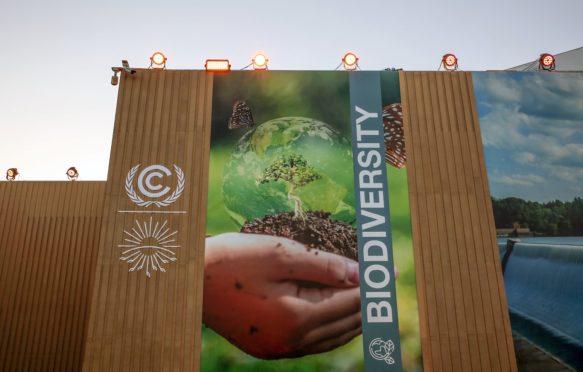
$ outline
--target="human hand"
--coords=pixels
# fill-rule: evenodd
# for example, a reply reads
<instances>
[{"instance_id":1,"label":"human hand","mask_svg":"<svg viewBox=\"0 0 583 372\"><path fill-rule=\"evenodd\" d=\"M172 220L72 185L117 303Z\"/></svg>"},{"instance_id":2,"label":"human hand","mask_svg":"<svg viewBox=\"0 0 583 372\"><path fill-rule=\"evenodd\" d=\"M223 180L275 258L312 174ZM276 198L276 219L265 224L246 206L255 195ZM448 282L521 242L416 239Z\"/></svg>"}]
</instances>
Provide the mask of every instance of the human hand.
<instances>
[{"instance_id":1,"label":"human hand","mask_svg":"<svg viewBox=\"0 0 583 372\"><path fill-rule=\"evenodd\" d=\"M259 358L270 359L300 356L328 351L346 343L361 333L361 326L358 263L338 255L316 250L309 251L301 244L288 239L264 235L229 233L210 238L206 240L203 322L244 351Z\"/></svg>"}]
</instances>

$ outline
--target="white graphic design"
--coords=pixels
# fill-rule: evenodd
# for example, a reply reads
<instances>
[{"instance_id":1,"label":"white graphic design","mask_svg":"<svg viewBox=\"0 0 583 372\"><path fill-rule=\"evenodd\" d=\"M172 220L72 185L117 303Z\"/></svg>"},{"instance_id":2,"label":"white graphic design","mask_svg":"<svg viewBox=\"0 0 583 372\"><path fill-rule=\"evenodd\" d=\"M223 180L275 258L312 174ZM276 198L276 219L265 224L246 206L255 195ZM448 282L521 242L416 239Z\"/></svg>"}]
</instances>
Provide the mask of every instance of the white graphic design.
<instances>
[{"instance_id":1,"label":"white graphic design","mask_svg":"<svg viewBox=\"0 0 583 372\"><path fill-rule=\"evenodd\" d=\"M394 343L390 340L385 342L380 338L376 338L371 341L369 347L369 351L372 357L377 360L384 360L387 364L391 365L395 363L395 360L390 356L393 352L395 348Z\"/></svg>"},{"instance_id":2,"label":"white graphic design","mask_svg":"<svg viewBox=\"0 0 583 372\"><path fill-rule=\"evenodd\" d=\"M159 207L165 207L173 203L179 199L184 190L185 184L185 178L184 173L181 168L174 164L173 166L178 180L176 188L171 195L162 200L144 200L135 191L133 185L133 181L140 166L139 164L130 169L126 178L125 185L125 189L130 200L139 206L143 207L147 207L153 204ZM171 170L162 165L150 165L142 170L139 174L137 180L138 189L143 196L150 198L159 198L166 195L171 191L170 187L153 183L154 178L160 179L172 175Z\"/></svg>"},{"instance_id":3,"label":"white graphic design","mask_svg":"<svg viewBox=\"0 0 583 372\"><path fill-rule=\"evenodd\" d=\"M135 225L130 231L124 230L124 243L117 246L122 249L120 260L127 262L131 266L129 272L144 270L147 277L151 277L150 269L155 271L166 272L164 265L178 260L176 259L174 249L181 247L175 244L177 231L170 232L170 228L166 227L167 221L161 224L157 221L153 227L152 217L149 221L141 224L136 220Z\"/></svg>"}]
</instances>

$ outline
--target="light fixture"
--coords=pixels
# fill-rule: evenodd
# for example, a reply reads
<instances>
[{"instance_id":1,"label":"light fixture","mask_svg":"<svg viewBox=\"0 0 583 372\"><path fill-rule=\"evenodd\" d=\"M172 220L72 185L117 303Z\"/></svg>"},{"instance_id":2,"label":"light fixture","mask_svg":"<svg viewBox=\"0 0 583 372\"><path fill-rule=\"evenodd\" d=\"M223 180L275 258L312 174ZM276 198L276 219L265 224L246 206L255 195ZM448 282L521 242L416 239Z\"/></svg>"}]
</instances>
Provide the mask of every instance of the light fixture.
<instances>
[{"instance_id":1,"label":"light fixture","mask_svg":"<svg viewBox=\"0 0 583 372\"><path fill-rule=\"evenodd\" d=\"M6 179L9 181L14 181L19 174L17 168L9 168L6 173Z\"/></svg>"},{"instance_id":2,"label":"light fixture","mask_svg":"<svg viewBox=\"0 0 583 372\"><path fill-rule=\"evenodd\" d=\"M113 75L111 79L111 85L115 86L119 84L119 75L123 70L127 73L132 75L136 73L136 69L131 69L127 60L122 60L122 67L112 67Z\"/></svg>"},{"instance_id":3,"label":"light fixture","mask_svg":"<svg viewBox=\"0 0 583 372\"><path fill-rule=\"evenodd\" d=\"M268 68L268 61L269 61L265 55L261 54L256 54L252 61L253 68L256 70L267 70Z\"/></svg>"},{"instance_id":4,"label":"light fixture","mask_svg":"<svg viewBox=\"0 0 583 372\"><path fill-rule=\"evenodd\" d=\"M111 85L115 86L119 84L119 77L118 75L120 71L120 69L116 67L112 67L113 75L111 78Z\"/></svg>"},{"instance_id":5,"label":"light fixture","mask_svg":"<svg viewBox=\"0 0 583 372\"><path fill-rule=\"evenodd\" d=\"M453 54L449 53L444 55L443 55L441 64L444 68L445 70L450 71L456 71L458 68L458 60L456 56Z\"/></svg>"},{"instance_id":6,"label":"light fixture","mask_svg":"<svg viewBox=\"0 0 583 372\"><path fill-rule=\"evenodd\" d=\"M78 178L79 174L75 167L71 167L67 170L66 174L69 181L76 181Z\"/></svg>"},{"instance_id":7,"label":"light fixture","mask_svg":"<svg viewBox=\"0 0 583 372\"><path fill-rule=\"evenodd\" d=\"M205 67L206 71L211 72L229 72L231 68L231 66L228 59L207 59L205 63Z\"/></svg>"},{"instance_id":8,"label":"light fixture","mask_svg":"<svg viewBox=\"0 0 583 372\"><path fill-rule=\"evenodd\" d=\"M344 67L345 70L356 70L358 67L358 58L355 53L349 52L347 53L346 53L342 59L342 63Z\"/></svg>"},{"instance_id":9,"label":"light fixture","mask_svg":"<svg viewBox=\"0 0 583 372\"><path fill-rule=\"evenodd\" d=\"M155 52L150 58L151 61L150 68L162 69L166 69L166 64L167 58L163 53L159 52Z\"/></svg>"},{"instance_id":10,"label":"light fixture","mask_svg":"<svg viewBox=\"0 0 583 372\"><path fill-rule=\"evenodd\" d=\"M552 54L546 53L544 53L540 55L539 62L539 70L543 70L550 71L555 70L556 66L555 65L555 58Z\"/></svg>"}]
</instances>

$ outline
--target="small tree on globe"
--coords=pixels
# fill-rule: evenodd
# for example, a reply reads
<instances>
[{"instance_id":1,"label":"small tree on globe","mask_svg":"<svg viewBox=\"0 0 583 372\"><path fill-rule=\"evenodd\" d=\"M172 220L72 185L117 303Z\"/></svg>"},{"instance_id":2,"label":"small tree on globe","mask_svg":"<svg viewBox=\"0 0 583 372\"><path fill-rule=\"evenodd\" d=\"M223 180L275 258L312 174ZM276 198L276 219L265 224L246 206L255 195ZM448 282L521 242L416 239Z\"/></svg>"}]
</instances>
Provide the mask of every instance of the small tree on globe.
<instances>
[{"instance_id":1,"label":"small tree on globe","mask_svg":"<svg viewBox=\"0 0 583 372\"><path fill-rule=\"evenodd\" d=\"M284 181L289 187L288 194L288 199L294 202L294 218L297 219L305 220L307 216L303 209L301 199L295 194L298 188L302 187L316 180L322 178L311 165L309 165L302 155L297 154L287 155L282 155L274 161L264 170L262 174L256 181L260 184L264 184L270 182Z\"/></svg>"}]
</instances>

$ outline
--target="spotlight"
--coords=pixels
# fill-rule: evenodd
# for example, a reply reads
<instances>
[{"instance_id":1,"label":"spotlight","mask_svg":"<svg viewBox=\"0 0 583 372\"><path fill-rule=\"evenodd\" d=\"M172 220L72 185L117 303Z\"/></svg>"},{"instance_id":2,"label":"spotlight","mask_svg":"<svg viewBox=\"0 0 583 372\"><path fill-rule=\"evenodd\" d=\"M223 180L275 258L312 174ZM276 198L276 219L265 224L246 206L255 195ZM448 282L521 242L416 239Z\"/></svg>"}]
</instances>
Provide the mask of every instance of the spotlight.
<instances>
[{"instance_id":1,"label":"spotlight","mask_svg":"<svg viewBox=\"0 0 583 372\"><path fill-rule=\"evenodd\" d=\"M552 55L548 53L544 53L540 55L539 62L539 70L543 70L550 71L555 70L555 57Z\"/></svg>"},{"instance_id":2,"label":"spotlight","mask_svg":"<svg viewBox=\"0 0 583 372\"><path fill-rule=\"evenodd\" d=\"M119 70L120 69L116 67L112 67L113 75L111 79L111 85L115 86L118 85L119 81L119 75L118 77Z\"/></svg>"},{"instance_id":3,"label":"spotlight","mask_svg":"<svg viewBox=\"0 0 583 372\"><path fill-rule=\"evenodd\" d=\"M151 62L150 68L163 69L167 68L166 67L166 63L167 59L165 55L163 53L159 52L155 52L150 58Z\"/></svg>"},{"instance_id":4,"label":"spotlight","mask_svg":"<svg viewBox=\"0 0 583 372\"><path fill-rule=\"evenodd\" d=\"M269 60L267 59L265 55L261 54L256 54L252 61L253 67L256 70L265 70L269 69L267 64Z\"/></svg>"},{"instance_id":5,"label":"spotlight","mask_svg":"<svg viewBox=\"0 0 583 372\"><path fill-rule=\"evenodd\" d=\"M458 69L458 61L457 57L453 54L450 53L448 54L443 55L442 60L442 64L445 69L446 70L450 71L454 71Z\"/></svg>"},{"instance_id":6,"label":"spotlight","mask_svg":"<svg viewBox=\"0 0 583 372\"><path fill-rule=\"evenodd\" d=\"M78 178L79 174L75 167L71 167L67 170L66 174L68 178L69 181L76 181Z\"/></svg>"},{"instance_id":7,"label":"spotlight","mask_svg":"<svg viewBox=\"0 0 583 372\"><path fill-rule=\"evenodd\" d=\"M9 181L14 181L19 174L17 168L9 168L6 173L6 179Z\"/></svg>"},{"instance_id":8,"label":"spotlight","mask_svg":"<svg viewBox=\"0 0 583 372\"><path fill-rule=\"evenodd\" d=\"M124 71L129 74L133 74L132 75L136 73L136 69L131 69L127 60L122 60L122 67L112 67L113 75L111 79L111 84L115 86L119 84L119 76L118 74L123 71Z\"/></svg>"},{"instance_id":9,"label":"spotlight","mask_svg":"<svg viewBox=\"0 0 583 372\"><path fill-rule=\"evenodd\" d=\"M343 65L345 70L354 70L358 68L358 58L354 53L350 52L345 54L342 60Z\"/></svg>"},{"instance_id":10,"label":"spotlight","mask_svg":"<svg viewBox=\"0 0 583 372\"><path fill-rule=\"evenodd\" d=\"M206 71L211 72L229 72L231 68L231 66L228 59L208 59L205 63L205 67Z\"/></svg>"}]
</instances>

